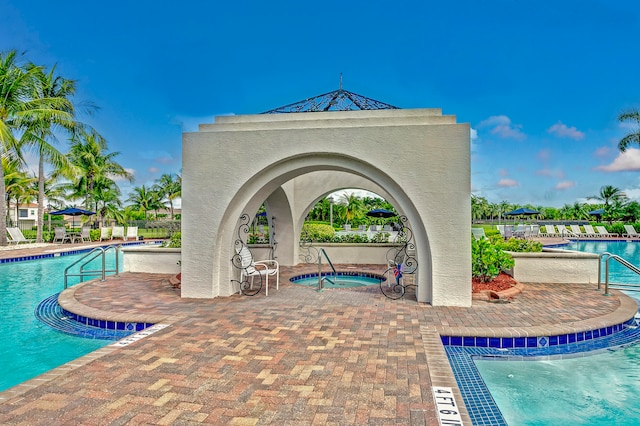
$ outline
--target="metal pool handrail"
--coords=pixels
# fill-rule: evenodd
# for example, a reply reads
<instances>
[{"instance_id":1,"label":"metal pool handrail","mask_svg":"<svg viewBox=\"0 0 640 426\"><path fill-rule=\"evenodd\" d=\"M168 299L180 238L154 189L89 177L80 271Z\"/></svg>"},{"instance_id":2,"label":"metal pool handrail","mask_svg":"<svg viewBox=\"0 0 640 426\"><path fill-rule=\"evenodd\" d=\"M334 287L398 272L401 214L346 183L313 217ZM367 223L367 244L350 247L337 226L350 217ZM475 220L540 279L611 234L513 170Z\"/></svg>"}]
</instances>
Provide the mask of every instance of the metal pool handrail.
<instances>
[{"instance_id":1,"label":"metal pool handrail","mask_svg":"<svg viewBox=\"0 0 640 426\"><path fill-rule=\"evenodd\" d=\"M323 282L325 279L335 285L337 278L337 273L335 268L328 256L324 248L320 248L320 253L318 257L318 291L321 291L323 288ZM322 256L323 254L331 268L333 272L333 281L327 277L322 277Z\"/></svg>"},{"instance_id":2,"label":"metal pool handrail","mask_svg":"<svg viewBox=\"0 0 640 426\"><path fill-rule=\"evenodd\" d=\"M104 281L107 272L111 273L114 272L118 276L119 264L119 256L118 256L121 245L112 245L105 247L96 247L79 259L74 262L65 269L64 274L64 289L68 289L68 277L75 276L80 278L82 283L84 280L85 276L100 276L102 281ZM111 249L115 250L115 269L106 270L106 252ZM101 269L95 270L89 270L85 271L84 267L98 256L102 256L101 263ZM69 273L70 269L87 258L89 258L80 267L80 272L75 274Z\"/></svg>"},{"instance_id":3,"label":"metal pool handrail","mask_svg":"<svg viewBox=\"0 0 640 426\"><path fill-rule=\"evenodd\" d=\"M601 285L602 275L601 271L602 265L602 260L605 256L605 286L603 295L607 296L611 295L608 291L609 287L609 261L613 259L633 272L640 275L640 269L626 260L619 256L608 252L605 252L599 255L598 274L598 290L601 290ZM613 284L616 286L631 291L640 291L640 284L626 284Z\"/></svg>"}]
</instances>

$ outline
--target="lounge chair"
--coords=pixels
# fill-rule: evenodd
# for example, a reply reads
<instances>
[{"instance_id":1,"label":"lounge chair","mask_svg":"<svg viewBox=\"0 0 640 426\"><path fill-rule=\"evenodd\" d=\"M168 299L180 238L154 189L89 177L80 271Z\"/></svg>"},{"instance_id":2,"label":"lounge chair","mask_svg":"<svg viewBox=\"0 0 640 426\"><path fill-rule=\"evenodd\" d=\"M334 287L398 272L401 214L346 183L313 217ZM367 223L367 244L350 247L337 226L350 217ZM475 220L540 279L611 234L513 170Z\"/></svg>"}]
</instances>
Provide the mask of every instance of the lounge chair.
<instances>
[{"instance_id":1,"label":"lounge chair","mask_svg":"<svg viewBox=\"0 0 640 426\"><path fill-rule=\"evenodd\" d=\"M567 229L565 225L561 224L562 225L557 225L558 233L559 233L561 237L570 236L576 237L577 235L571 231L572 230Z\"/></svg>"},{"instance_id":2,"label":"lounge chair","mask_svg":"<svg viewBox=\"0 0 640 426\"><path fill-rule=\"evenodd\" d=\"M529 238L535 238L540 236L540 225L534 224L536 225L531 225L530 231Z\"/></svg>"},{"instance_id":3,"label":"lounge chair","mask_svg":"<svg viewBox=\"0 0 640 426\"><path fill-rule=\"evenodd\" d=\"M9 237L10 237L9 243L15 243L16 245L20 243L30 243L35 242L35 239L26 239L19 228L15 227L10 227L12 228L7 228L7 232L9 233Z\"/></svg>"},{"instance_id":4,"label":"lounge chair","mask_svg":"<svg viewBox=\"0 0 640 426\"><path fill-rule=\"evenodd\" d=\"M544 225L544 229L539 235L542 237L558 237L558 235L555 230L555 226L547 224L548 225Z\"/></svg>"},{"instance_id":5,"label":"lounge chair","mask_svg":"<svg viewBox=\"0 0 640 426\"><path fill-rule=\"evenodd\" d=\"M122 226L113 226L111 233L111 240L115 239L114 238L126 240L125 237L124 231L124 227Z\"/></svg>"},{"instance_id":6,"label":"lounge chair","mask_svg":"<svg viewBox=\"0 0 640 426\"><path fill-rule=\"evenodd\" d=\"M70 237L67 233L65 228L63 227L57 227L55 228L54 229L54 236L53 243L58 243L71 242L71 238Z\"/></svg>"},{"instance_id":7,"label":"lounge chair","mask_svg":"<svg viewBox=\"0 0 640 426\"><path fill-rule=\"evenodd\" d=\"M525 238L527 231L527 226L523 224L519 224L515 229L513 236L517 238Z\"/></svg>"},{"instance_id":8,"label":"lounge chair","mask_svg":"<svg viewBox=\"0 0 640 426\"><path fill-rule=\"evenodd\" d=\"M626 231L626 233L622 235L623 237L627 238L636 239L640 239L640 234L638 233L637 232L633 226L634 225L624 225L624 227Z\"/></svg>"},{"instance_id":9,"label":"lounge chair","mask_svg":"<svg viewBox=\"0 0 640 426\"><path fill-rule=\"evenodd\" d=\"M139 240L138 239L138 227L136 226L129 226L128 228L127 226L126 236L124 237L125 241L131 239L135 241Z\"/></svg>"},{"instance_id":10,"label":"lounge chair","mask_svg":"<svg viewBox=\"0 0 640 426\"><path fill-rule=\"evenodd\" d=\"M571 231L579 238L587 237L585 236L587 235L583 233L579 225L572 224L570 227Z\"/></svg>"},{"instance_id":11,"label":"lounge chair","mask_svg":"<svg viewBox=\"0 0 640 426\"><path fill-rule=\"evenodd\" d=\"M103 227L101 227L100 230L100 241L107 240L111 239L111 228Z\"/></svg>"},{"instance_id":12,"label":"lounge chair","mask_svg":"<svg viewBox=\"0 0 640 426\"><path fill-rule=\"evenodd\" d=\"M505 225L496 225L496 227L500 233L504 240L505 236Z\"/></svg>"},{"instance_id":13,"label":"lounge chair","mask_svg":"<svg viewBox=\"0 0 640 426\"><path fill-rule=\"evenodd\" d=\"M505 225L504 228L504 237L506 241L514 236L514 225Z\"/></svg>"},{"instance_id":14,"label":"lounge chair","mask_svg":"<svg viewBox=\"0 0 640 426\"><path fill-rule=\"evenodd\" d=\"M598 233L594 230L592 225L583 225L585 232L586 235L590 237L597 237L598 235Z\"/></svg>"},{"instance_id":15,"label":"lounge chair","mask_svg":"<svg viewBox=\"0 0 640 426\"><path fill-rule=\"evenodd\" d=\"M609 233L606 229L605 227L600 225L601 226L595 226L595 228L599 234L600 235L606 238L615 238L619 237L619 234L615 233Z\"/></svg>"},{"instance_id":16,"label":"lounge chair","mask_svg":"<svg viewBox=\"0 0 640 426\"><path fill-rule=\"evenodd\" d=\"M240 281L244 282L245 278L251 278L251 286L253 283L253 277L258 276L265 276L265 293L268 297L269 276L276 276L276 289L279 289L279 265L277 261L273 260L266 260L254 261L252 253L244 244L241 249L237 251L241 258L241 274Z\"/></svg>"},{"instance_id":17,"label":"lounge chair","mask_svg":"<svg viewBox=\"0 0 640 426\"><path fill-rule=\"evenodd\" d=\"M484 228L480 228L475 227L471 228L472 234L472 236L477 240L479 240L483 238L486 238L486 234L485 233Z\"/></svg>"}]
</instances>

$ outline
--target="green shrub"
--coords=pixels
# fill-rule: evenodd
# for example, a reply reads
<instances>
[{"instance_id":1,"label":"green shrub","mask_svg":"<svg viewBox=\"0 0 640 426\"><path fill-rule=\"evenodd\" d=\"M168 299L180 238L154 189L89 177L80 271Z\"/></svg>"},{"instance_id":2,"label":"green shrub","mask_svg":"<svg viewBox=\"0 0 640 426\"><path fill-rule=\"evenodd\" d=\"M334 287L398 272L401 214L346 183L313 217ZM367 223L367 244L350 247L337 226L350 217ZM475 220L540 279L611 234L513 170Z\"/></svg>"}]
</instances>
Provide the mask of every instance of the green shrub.
<instances>
[{"instance_id":1,"label":"green shrub","mask_svg":"<svg viewBox=\"0 0 640 426\"><path fill-rule=\"evenodd\" d=\"M163 247L174 248L181 248L181 232L176 232L174 233L173 233L169 241L164 243L163 242Z\"/></svg>"},{"instance_id":2,"label":"green shrub","mask_svg":"<svg viewBox=\"0 0 640 426\"><path fill-rule=\"evenodd\" d=\"M334 228L329 225L309 223L305 223L303 226L301 236L301 240L305 241L324 242L332 242L335 232Z\"/></svg>"},{"instance_id":3,"label":"green shrub","mask_svg":"<svg viewBox=\"0 0 640 426\"><path fill-rule=\"evenodd\" d=\"M506 241L501 240L495 243L499 248L505 251L520 252L541 252L543 247L542 243L536 241L518 238L511 238Z\"/></svg>"},{"instance_id":4,"label":"green shrub","mask_svg":"<svg viewBox=\"0 0 640 426\"><path fill-rule=\"evenodd\" d=\"M334 236L331 242L336 243L365 243L369 242L368 236L365 234L346 234L344 235L338 235Z\"/></svg>"},{"instance_id":5,"label":"green shrub","mask_svg":"<svg viewBox=\"0 0 640 426\"><path fill-rule=\"evenodd\" d=\"M480 279L481 282L489 282L499 275L502 270L512 268L515 263L513 259L509 254L504 252L499 246L492 243L489 239L483 238L477 240L472 238L472 277Z\"/></svg>"},{"instance_id":6,"label":"green shrub","mask_svg":"<svg viewBox=\"0 0 640 426\"><path fill-rule=\"evenodd\" d=\"M390 234L386 233L378 232L372 237L371 242L374 243L387 243L389 239Z\"/></svg>"},{"instance_id":7,"label":"green shrub","mask_svg":"<svg viewBox=\"0 0 640 426\"><path fill-rule=\"evenodd\" d=\"M616 233L620 235L626 234L627 233L623 223L614 223L605 227L609 233Z\"/></svg>"}]
</instances>

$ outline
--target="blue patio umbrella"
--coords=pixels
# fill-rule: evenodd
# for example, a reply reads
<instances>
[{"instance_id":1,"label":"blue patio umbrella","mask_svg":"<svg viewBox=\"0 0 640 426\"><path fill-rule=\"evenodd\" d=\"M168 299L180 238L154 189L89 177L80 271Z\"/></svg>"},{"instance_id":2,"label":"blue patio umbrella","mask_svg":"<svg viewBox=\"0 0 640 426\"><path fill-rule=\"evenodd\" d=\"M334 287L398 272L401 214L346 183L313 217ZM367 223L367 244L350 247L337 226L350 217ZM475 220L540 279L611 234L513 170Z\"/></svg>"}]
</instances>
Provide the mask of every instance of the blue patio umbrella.
<instances>
[{"instance_id":1,"label":"blue patio umbrella","mask_svg":"<svg viewBox=\"0 0 640 426\"><path fill-rule=\"evenodd\" d=\"M75 228L75 216L87 215L88 216L96 214L94 212L74 207L70 207L59 211L51 212L50 215L63 215L72 216L72 228Z\"/></svg>"},{"instance_id":2,"label":"blue patio umbrella","mask_svg":"<svg viewBox=\"0 0 640 426\"><path fill-rule=\"evenodd\" d=\"M367 216L379 218L388 218L393 217L398 215L396 213L386 209L373 209L375 210L368 211L366 214Z\"/></svg>"},{"instance_id":3,"label":"blue patio umbrella","mask_svg":"<svg viewBox=\"0 0 640 426\"><path fill-rule=\"evenodd\" d=\"M599 209L598 209L588 212L589 215L598 216L602 216L604 214L604 210L605 209L601 208Z\"/></svg>"},{"instance_id":4,"label":"blue patio umbrella","mask_svg":"<svg viewBox=\"0 0 640 426\"><path fill-rule=\"evenodd\" d=\"M503 214L505 215L514 216L525 215L525 216L529 215L533 215L540 214L540 212L538 211L527 208L520 208Z\"/></svg>"}]
</instances>

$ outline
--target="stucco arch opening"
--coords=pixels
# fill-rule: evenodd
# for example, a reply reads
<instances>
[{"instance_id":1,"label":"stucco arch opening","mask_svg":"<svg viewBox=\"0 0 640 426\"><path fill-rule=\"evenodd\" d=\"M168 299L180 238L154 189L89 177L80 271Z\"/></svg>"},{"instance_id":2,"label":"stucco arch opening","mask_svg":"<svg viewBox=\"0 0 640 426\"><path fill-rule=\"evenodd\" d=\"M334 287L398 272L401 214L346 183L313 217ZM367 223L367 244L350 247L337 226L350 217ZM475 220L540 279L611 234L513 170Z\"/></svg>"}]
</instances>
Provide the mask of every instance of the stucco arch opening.
<instances>
[{"instance_id":1,"label":"stucco arch opening","mask_svg":"<svg viewBox=\"0 0 640 426\"><path fill-rule=\"evenodd\" d=\"M471 284L469 231L462 237L448 232L456 225L462 234L470 225L469 127L449 121L432 123L433 110L400 110L396 111L372 111L295 114L295 127L283 116L257 116L220 117L222 122L202 127L200 132L185 133L183 147L183 222L182 291L184 297L216 297L232 293L231 280L235 272L230 261L241 214L253 214L263 202L268 206L268 217L275 217L277 222L278 261L286 265L296 265L299 236L304 219L312 203L325 194L346 184L381 194L407 217L414 234L419 265L418 300L438 305L471 305ZM260 156L246 157L254 146L260 146Z\"/></svg>"}]
</instances>

